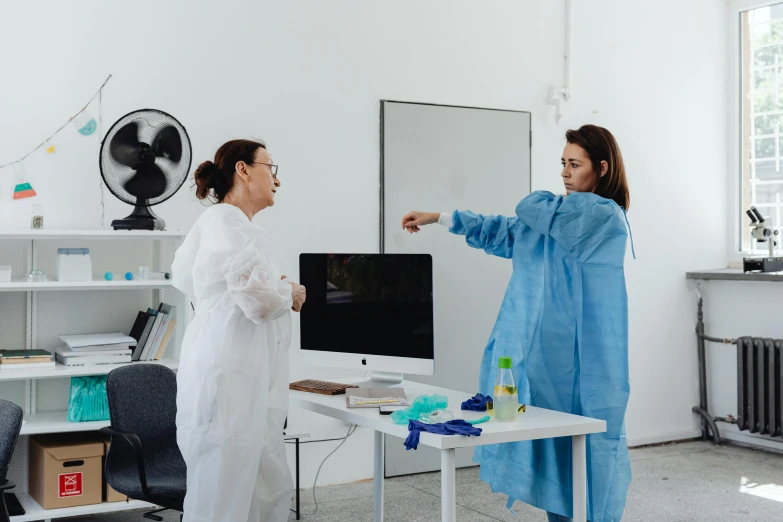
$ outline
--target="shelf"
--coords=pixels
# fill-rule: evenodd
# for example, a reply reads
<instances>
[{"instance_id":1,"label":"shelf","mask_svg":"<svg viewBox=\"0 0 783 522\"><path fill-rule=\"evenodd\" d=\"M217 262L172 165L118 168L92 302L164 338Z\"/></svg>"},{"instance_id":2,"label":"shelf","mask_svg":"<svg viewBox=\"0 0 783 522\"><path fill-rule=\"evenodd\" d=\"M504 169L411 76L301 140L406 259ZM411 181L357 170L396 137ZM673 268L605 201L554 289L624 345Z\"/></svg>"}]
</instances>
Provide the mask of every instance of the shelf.
<instances>
[{"instance_id":1,"label":"shelf","mask_svg":"<svg viewBox=\"0 0 783 522\"><path fill-rule=\"evenodd\" d=\"M82 422L69 422L67 418L67 412L62 411L60 412L46 412L33 414L27 418L22 427L20 435L35 435L61 433L67 433L93 431L97 431L110 425L110 421Z\"/></svg>"},{"instance_id":2,"label":"shelf","mask_svg":"<svg viewBox=\"0 0 783 522\"><path fill-rule=\"evenodd\" d=\"M7 229L0 231L0 239L18 239L45 240L78 239L86 240L90 239L111 240L134 239L154 239L158 240L169 239L180 239L186 237L186 232L180 231L158 231L128 230L96 229L92 230L42 229L38 230L26 229Z\"/></svg>"},{"instance_id":3,"label":"shelf","mask_svg":"<svg viewBox=\"0 0 783 522\"><path fill-rule=\"evenodd\" d=\"M757 272L745 273L740 269L728 269L707 270L688 272L686 274L686 279L701 280L741 281L748 282L783 282L783 272L771 272L763 273Z\"/></svg>"},{"instance_id":4,"label":"shelf","mask_svg":"<svg viewBox=\"0 0 783 522\"><path fill-rule=\"evenodd\" d=\"M163 365L175 371L178 367L179 362L167 359L163 359L158 361L141 362L79 366L66 366L58 363L54 367L15 369L0 369L0 382L19 380L40 379L67 378L81 376L100 375L104 375L117 368L131 364L152 364Z\"/></svg>"},{"instance_id":5,"label":"shelf","mask_svg":"<svg viewBox=\"0 0 783 522\"><path fill-rule=\"evenodd\" d=\"M138 501L107 503L59 509L45 510L31 497L26 493L17 493L10 491L16 494L26 513L25 515L10 517L11 522L30 522L69 517L82 516L94 514L111 513L141 509L149 508L153 505L145 502Z\"/></svg>"},{"instance_id":6,"label":"shelf","mask_svg":"<svg viewBox=\"0 0 783 522\"><path fill-rule=\"evenodd\" d=\"M92 281L70 282L51 281L38 283L23 281L0 282L0 292L33 291L67 291L90 290L108 290L131 289L135 290L144 289L155 289L173 287L172 281L163 279L159 280L116 280L108 281L104 279L97 279Z\"/></svg>"}]
</instances>

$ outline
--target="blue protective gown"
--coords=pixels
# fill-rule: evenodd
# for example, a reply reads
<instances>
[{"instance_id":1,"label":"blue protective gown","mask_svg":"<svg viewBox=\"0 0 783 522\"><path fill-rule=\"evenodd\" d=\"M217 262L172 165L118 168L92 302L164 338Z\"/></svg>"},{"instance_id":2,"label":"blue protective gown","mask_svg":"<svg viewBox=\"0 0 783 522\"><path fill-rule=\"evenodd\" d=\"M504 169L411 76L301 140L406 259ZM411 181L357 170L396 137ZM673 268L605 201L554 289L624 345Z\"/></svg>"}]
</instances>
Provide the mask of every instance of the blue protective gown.
<instances>
[{"instance_id":1,"label":"blue protective gown","mask_svg":"<svg viewBox=\"0 0 783 522\"><path fill-rule=\"evenodd\" d=\"M513 274L484 354L480 372L480 393L492 395L499 356L511 356L521 403L604 420L608 424L606 433L587 436L588 518L591 522L612 522L621 520L631 475L624 420L629 391L627 298L623 265L628 235L623 210L614 202L590 193L574 193L567 197L535 191L516 207L516 217L482 216L467 212L454 211L452 233L467 236L468 245L513 261ZM480 476L496 492L508 494L510 507L516 499L553 513L572 517L571 438L559 438L478 447L473 459L481 465Z\"/></svg>"}]
</instances>

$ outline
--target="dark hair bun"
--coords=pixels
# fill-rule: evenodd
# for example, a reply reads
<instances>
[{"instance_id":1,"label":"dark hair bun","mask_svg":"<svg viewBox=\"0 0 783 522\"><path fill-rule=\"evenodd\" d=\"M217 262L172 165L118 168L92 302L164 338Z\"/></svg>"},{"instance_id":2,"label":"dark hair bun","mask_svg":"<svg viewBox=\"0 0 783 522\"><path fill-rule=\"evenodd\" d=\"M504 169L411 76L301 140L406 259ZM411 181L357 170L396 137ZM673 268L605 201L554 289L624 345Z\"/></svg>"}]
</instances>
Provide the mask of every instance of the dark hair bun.
<instances>
[{"instance_id":1,"label":"dark hair bun","mask_svg":"<svg viewBox=\"0 0 783 522\"><path fill-rule=\"evenodd\" d=\"M226 142L216 152L214 161L206 161L200 164L195 171L194 176L196 187L196 194L199 199L209 199L214 202L221 203L233 186L234 182L235 165L240 161L249 164L253 163L257 149L266 148L263 142L257 141L240 139Z\"/></svg>"},{"instance_id":2,"label":"dark hair bun","mask_svg":"<svg viewBox=\"0 0 783 522\"><path fill-rule=\"evenodd\" d=\"M207 199L212 195L216 201L222 201L230 188L232 180L211 161L205 161L198 166L194 174L196 185L196 194L199 199Z\"/></svg>"}]
</instances>

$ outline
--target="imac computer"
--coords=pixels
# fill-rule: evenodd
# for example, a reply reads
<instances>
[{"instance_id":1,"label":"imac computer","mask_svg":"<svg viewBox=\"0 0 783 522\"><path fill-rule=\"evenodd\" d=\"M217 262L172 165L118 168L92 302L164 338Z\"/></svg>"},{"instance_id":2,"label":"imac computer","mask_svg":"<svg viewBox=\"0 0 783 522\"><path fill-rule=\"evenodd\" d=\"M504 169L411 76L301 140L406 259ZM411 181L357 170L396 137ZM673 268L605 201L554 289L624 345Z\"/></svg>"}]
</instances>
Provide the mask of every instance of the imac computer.
<instances>
[{"instance_id":1,"label":"imac computer","mask_svg":"<svg viewBox=\"0 0 783 522\"><path fill-rule=\"evenodd\" d=\"M432 375L434 371L433 301L432 260L429 254L300 254L300 283L306 287L307 299L300 315L301 349L307 364L373 371L371 381L364 384L373 387L393 386L402 382L403 374Z\"/></svg>"}]
</instances>

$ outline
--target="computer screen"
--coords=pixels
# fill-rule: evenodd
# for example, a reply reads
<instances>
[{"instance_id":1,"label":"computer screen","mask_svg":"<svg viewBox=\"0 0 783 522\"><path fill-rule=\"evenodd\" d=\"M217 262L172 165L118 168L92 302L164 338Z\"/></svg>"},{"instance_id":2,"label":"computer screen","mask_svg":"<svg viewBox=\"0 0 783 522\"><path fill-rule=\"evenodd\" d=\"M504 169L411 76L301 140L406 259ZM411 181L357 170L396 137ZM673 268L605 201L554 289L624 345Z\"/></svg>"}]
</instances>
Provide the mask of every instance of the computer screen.
<instances>
[{"instance_id":1,"label":"computer screen","mask_svg":"<svg viewBox=\"0 0 783 522\"><path fill-rule=\"evenodd\" d=\"M419 359L434 359L432 258L428 254L301 254L300 259L300 283L306 287L307 299L300 316L301 348L305 350Z\"/></svg>"}]
</instances>

